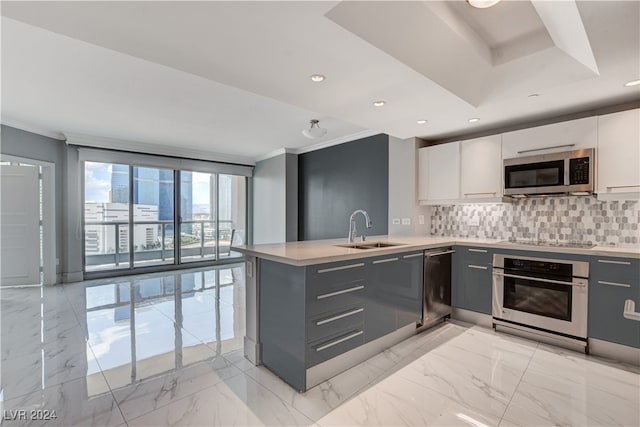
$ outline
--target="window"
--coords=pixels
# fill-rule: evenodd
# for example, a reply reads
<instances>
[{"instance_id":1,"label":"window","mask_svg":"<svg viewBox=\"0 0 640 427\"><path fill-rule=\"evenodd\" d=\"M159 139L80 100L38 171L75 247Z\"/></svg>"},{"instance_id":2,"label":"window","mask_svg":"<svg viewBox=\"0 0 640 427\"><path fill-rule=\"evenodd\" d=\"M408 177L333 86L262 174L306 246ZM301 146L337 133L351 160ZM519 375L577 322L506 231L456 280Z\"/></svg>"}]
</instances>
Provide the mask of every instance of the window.
<instances>
[{"instance_id":1,"label":"window","mask_svg":"<svg viewBox=\"0 0 640 427\"><path fill-rule=\"evenodd\" d=\"M84 160L84 251L86 272L97 272L207 261L215 261L241 257L241 253L231 252L231 246L246 243L246 177L237 175L141 166L128 164L94 162Z\"/></svg>"}]
</instances>

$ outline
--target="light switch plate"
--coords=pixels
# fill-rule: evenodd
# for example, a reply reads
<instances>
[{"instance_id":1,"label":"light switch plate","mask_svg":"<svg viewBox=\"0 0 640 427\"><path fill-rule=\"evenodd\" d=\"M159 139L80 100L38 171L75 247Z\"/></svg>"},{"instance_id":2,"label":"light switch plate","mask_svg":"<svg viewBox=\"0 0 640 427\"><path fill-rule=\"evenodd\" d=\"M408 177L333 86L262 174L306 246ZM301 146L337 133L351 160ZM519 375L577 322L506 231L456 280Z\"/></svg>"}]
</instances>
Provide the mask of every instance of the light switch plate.
<instances>
[{"instance_id":1,"label":"light switch plate","mask_svg":"<svg viewBox=\"0 0 640 427\"><path fill-rule=\"evenodd\" d=\"M418 217L419 223L420 225L424 225L425 223L425 216L423 215L419 215Z\"/></svg>"},{"instance_id":2,"label":"light switch plate","mask_svg":"<svg viewBox=\"0 0 640 427\"><path fill-rule=\"evenodd\" d=\"M399 218L395 218L393 219L392 220L392 224L395 225L400 225L401 222Z\"/></svg>"},{"instance_id":3,"label":"light switch plate","mask_svg":"<svg viewBox=\"0 0 640 427\"><path fill-rule=\"evenodd\" d=\"M409 218L402 218L402 225L410 225L411 223L411 219Z\"/></svg>"},{"instance_id":4,"label":"light switch plate","mask_svg":"<svg viewBox=\"0 0 640 427\"><path fill-rule=\"evenodd\" d=\"M253 262L251 261L246 261L246 272L245 270L246 277L251 278L253 277Z\"/></svg>"}]
</instances>

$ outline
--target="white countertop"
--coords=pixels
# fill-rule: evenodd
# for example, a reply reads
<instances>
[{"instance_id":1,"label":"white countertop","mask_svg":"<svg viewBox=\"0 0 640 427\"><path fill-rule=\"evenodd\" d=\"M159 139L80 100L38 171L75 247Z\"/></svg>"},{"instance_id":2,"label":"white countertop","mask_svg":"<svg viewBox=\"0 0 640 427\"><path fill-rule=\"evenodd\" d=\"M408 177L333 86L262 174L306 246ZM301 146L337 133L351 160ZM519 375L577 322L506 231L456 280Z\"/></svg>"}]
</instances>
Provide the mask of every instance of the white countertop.
<instances>
[{"instance_id":1,"label":"white countertop","mask_svg":"<svg viewBox=\"0 0 640 427\"><path fill-rule=\"evenodd\" d=\"M333 262L397 253L454 245L466 245L504 249L512 249L566 254L593 255L635 258L640 258L640 246L597 246L591 249L548 246L536 246L486 239L420 236L411 237L403 236L385 236L368 236L366 243L383 242L396 243L401 245L391 247L367 249L357 249L335 246L347 244L346 238L336 239L267 244L248 245L233 247L233 250L248 255L297 266L301 266Z\"/></svg>"}]
</instances>

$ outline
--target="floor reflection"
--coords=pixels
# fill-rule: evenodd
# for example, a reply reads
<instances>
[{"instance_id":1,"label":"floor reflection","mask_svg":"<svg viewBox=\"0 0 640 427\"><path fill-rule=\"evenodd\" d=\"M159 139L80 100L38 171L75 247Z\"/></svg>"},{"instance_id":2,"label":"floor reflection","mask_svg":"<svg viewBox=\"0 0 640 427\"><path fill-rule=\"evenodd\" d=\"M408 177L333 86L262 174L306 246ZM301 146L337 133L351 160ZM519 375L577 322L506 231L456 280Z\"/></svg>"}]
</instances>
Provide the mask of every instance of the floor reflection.
<instances>
[{"instance_id":1,"label":"floor reflection","mask_svg":"<svg viewBox=\"0 0 640 427\"><path fill-rule=\"evenodd\" d=\"M85 314L88 337L87 345L92 349L99 365L112 389L121 387L198 362L241 348L244 332L244 274L242 266L235 265L230 267L182 272L150 276L139 276L113 283L100 283L85 287L86 307Z\"/></svg>"}]
</instances>

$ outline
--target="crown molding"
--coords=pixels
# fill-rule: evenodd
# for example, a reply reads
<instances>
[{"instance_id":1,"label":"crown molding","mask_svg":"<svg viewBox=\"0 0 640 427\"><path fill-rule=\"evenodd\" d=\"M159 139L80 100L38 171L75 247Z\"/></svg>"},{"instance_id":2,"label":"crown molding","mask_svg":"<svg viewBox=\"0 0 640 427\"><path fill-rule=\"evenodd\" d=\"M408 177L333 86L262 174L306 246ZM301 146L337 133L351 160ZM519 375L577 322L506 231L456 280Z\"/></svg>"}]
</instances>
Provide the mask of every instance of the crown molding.
<instances>
[{"instance_id":1,"label":"crown molding","mask_svg":"<svg viewBox=\"0 0 640 427\"><path fill-rule=\"evenodd\" d=\"M326 141L300 148L296 150L296 154L301 154L322 149L352 141L380 134L381 132L373 130L365 130L352 134Z\"/></svg>"},{"instance_id":2,"label":"crown molding","mask_svg":"<svg viewBox=\"0 0 640 427\"><path fill-rule=\"evenodd\" d=\"M69 133L65 133L66 141L67 144L132 152L155 155L167 156L188 159L193 159L252 166L256 165L254 159L249 157L224 154L202 150L173 146L133 141L128 141L116 139L79 134Z\"/></svg>"},{"instance_id":3,"label":"crown molding","mask_svg":"<svg viewBox=\"0 0 640 427\"><path fill-rule=\"evenodd\" d=\"M32 133L58 140L64 140L65 138L63 133L50 130L46 129L11 118L3 116L0 120L1 124L4 125L21 130Z\"/></svg>"},{"instance_id":4,"label":"crown molding","mask_svg":"<svg viewBox=\"0 0 640 427\"><path fill-rule=\"evenodd\" d=\"M255 162L261 161L284 154L290 153L293 154L301 154L318 150L364 138L380 134L382 132L371 130L366 130L360 132L333 139L297 149L289 148L281 148L255 158Z\"/></svg>"},{"instance_id":5,"label":"crown molding","mask_svg":"<svg viewBox=\"0 0 640 427\"><path fill-rule=\"evenodd\" d=\"M298 154L297 150L289 148L279 148L279 149L272 151L268 153L255 158L255 162L263 161L264 160L284 154Z\"/></svg>"}]
</instances>

